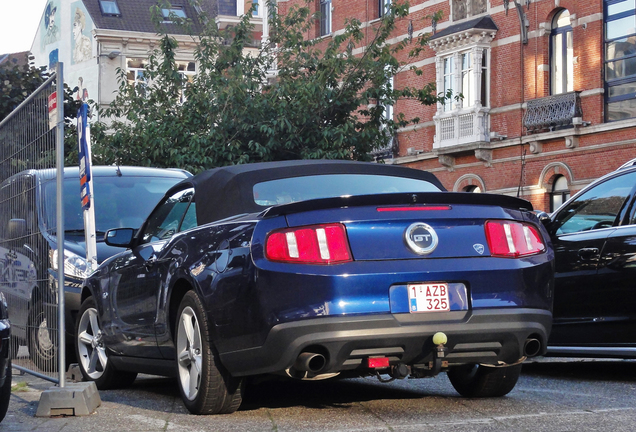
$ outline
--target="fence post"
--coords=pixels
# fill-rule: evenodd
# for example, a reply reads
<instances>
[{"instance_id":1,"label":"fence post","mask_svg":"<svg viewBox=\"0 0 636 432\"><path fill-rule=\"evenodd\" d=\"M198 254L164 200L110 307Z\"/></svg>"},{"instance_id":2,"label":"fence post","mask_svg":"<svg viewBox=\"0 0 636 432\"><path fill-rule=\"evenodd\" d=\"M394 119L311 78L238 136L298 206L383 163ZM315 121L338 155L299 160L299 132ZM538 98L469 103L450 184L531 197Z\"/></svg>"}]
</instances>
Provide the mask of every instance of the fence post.
<instances>
[{"instance_id":1,"label":"fence post","mask_svg":"<svg viewBox=\"0 0 636 432\"><path fill-rule=\"evenodd\" d=\"M56 152L57 182L57 201L56 205L57 211L57 225L56 230L57 234L58 264L57 280L58 292L58 357L59 387L64 389L65 385L66 362L65 297L64 262L64 206L63 193L64 189L63 185L64 181L64 96L63 63L58 62L56 68L57 116Z\"/></svg>"}]
</instances>

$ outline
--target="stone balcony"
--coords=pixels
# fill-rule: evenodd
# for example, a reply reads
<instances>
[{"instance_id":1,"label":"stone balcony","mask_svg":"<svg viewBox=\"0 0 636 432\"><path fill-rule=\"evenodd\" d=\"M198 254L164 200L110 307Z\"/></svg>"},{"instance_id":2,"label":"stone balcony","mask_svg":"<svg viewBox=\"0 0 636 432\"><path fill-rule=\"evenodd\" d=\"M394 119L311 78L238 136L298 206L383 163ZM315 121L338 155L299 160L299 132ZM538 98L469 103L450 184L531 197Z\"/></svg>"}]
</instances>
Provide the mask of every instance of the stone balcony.
<instances>
[{"instance_id":1,"label":"stone balcony","mask_svg":"<svg viewBox=\"0 0 636 432\"><path fill-rule=\"evenodd\" d=\"M489 109L481 106L456 110L433 116L436 127L436 134L432 149L442 151L455 149L461 146L468 144L488 142L489 138L488 115Z\"/></svg>"}]
</instances>

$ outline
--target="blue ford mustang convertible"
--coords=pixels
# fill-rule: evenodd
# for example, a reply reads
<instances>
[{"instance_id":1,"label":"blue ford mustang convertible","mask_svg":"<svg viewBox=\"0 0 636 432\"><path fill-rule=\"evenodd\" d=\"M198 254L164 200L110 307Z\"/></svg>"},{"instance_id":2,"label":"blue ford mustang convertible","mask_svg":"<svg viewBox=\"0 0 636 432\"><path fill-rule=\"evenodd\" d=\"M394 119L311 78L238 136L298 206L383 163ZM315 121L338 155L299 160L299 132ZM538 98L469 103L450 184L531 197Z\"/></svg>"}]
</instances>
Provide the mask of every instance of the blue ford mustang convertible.
<instances>
[{"instance_id":1,"label":"blue ford mustang convertible","mask_svg":"<svg viewBox=\"0 0 636 432\"><path fill-rule=\"evenodd\" d=\"M459 394L470 397L502 396L514 389L525 357L544 354L552 320L553 271L554 255L547 233L532 211L531 203L511 197L485 194L448 193L432 174L398 166L342 161L287 161L215 168L185 180L171 188L138 230L119 228L106 232L105 243L128 249L104 261L86 282L76 326L76 348L82 374L103 389L130 384L139 372L177 377L183 401L190 412L197 414L230 413L238 409L247 377L271 373L306 380L375 375L383 381L408 377L423 378L446 372Z\"/></svg>"}]
</instances>

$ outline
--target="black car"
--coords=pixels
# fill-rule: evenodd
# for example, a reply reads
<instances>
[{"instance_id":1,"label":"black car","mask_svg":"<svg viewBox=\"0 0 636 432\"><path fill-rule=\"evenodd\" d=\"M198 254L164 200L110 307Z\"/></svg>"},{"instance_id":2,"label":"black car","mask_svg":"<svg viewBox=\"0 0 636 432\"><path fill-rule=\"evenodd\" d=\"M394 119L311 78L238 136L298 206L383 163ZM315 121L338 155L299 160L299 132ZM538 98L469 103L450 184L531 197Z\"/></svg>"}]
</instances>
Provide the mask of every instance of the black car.
<instances>
[{"instance_id":1,"label":"black car","mask_svg":"<svg viewBox=\"0 0 636 432\"><path fill-rule=\"evenodd\" d=\"M10 400L12 376L10 352L10 346L11 326L8 317L7 304L4 296L0 291L0 421L4 420Z\"/></svg>"},{"instance_id":2,"label":"black car","mask_svg":"<svg viewBox=\"0 0 636 432\"><path fill-rule=\"evenodd\" d=\"M0 289L6 297L13 328L12 332L14 352L21 345L27 345L30 357L36 367L45 372L55 371L57 367L55 332L50 330L56 328L56 286L58 260L56 209L57 186L55 169L24 170L0 183ZM170 187L192 175L181 170L123 166L94 166L92 170L96 220L98 263L123 249L105 245L102 238L107 229L119 227L138 227ZM73 342L74 321L80 306L80 289L84 278L88 276L86 257L84 222L80 196L79 167L68 167L63 171L65 239L62 250L64 255L66 327L68 351L67 360L72 360L75 352Z\"/></svg>"},{"instance_id":3,"label":"black car","mask_svg":"<svg viewBox=\"0 0 636 432\"><path fill-rule=\"evenodd\" d=\"M546 220L547 229L552 238L556 259L554 313L554 321L547 354L556 356L636 358L636 169L635 160L590 184L565 203Z\"/></svg>"},{"instance_id":4,"label":"black car","mask_svg":"<svg viewBox=\"0 0 636 432\"><path fill-rule=\"evenodd\" d=\"M217 168L194 176L170 189L139 230L122 228L107 231L105 243L129 249L106 260L86 282L76 329L79 365L85 378L95 380L99 389L128 384L141 372L176 376L185 406L195 414L233 412L240 406L245 378L271 373L296 379L317 380L342 376L429 377L446 370L453 386L462 396L503 396L515 387L524 358L544 353L551 324L553 277L553 254L547 234L527 201L499 195L448 193L431 173L397 166L345 161L289 161Z\"/></svg>"}]
</instances>

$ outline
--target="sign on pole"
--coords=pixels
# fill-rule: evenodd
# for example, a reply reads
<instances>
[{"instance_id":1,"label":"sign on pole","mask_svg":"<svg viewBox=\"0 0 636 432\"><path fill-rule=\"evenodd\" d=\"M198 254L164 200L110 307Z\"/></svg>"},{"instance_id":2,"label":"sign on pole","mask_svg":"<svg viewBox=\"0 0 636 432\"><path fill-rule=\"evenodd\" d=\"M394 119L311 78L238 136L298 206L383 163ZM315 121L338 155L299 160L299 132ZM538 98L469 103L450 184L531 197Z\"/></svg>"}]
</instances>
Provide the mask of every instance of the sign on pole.
<instances>
[{"instance_id":1,"label":"sign on pole","mask_svg":"<svg viewBox=\"0 0 636 432\"><path fill-rule=\"evenodd\" d=\"M52 129L57 126L58 121L57 110L57 92L53 92L48 98L48 103L49 125L49 129Z\"/></svg>"},{"instance_id":2,"label":"sign on pole","mask_svg":"<svg viewBox=\"0 0 636 432\"><path fill-rule=\"evenodd\" d=\"M87 274L91 274L97 266L96 232L92 178L91 166L90 137L90 131L87 120L88 114L88 105L84 102L78 111L77 119L77 126L79 142L79 165L81 205L83 210L86 247Z\"/></svg>"}]
</instances>

